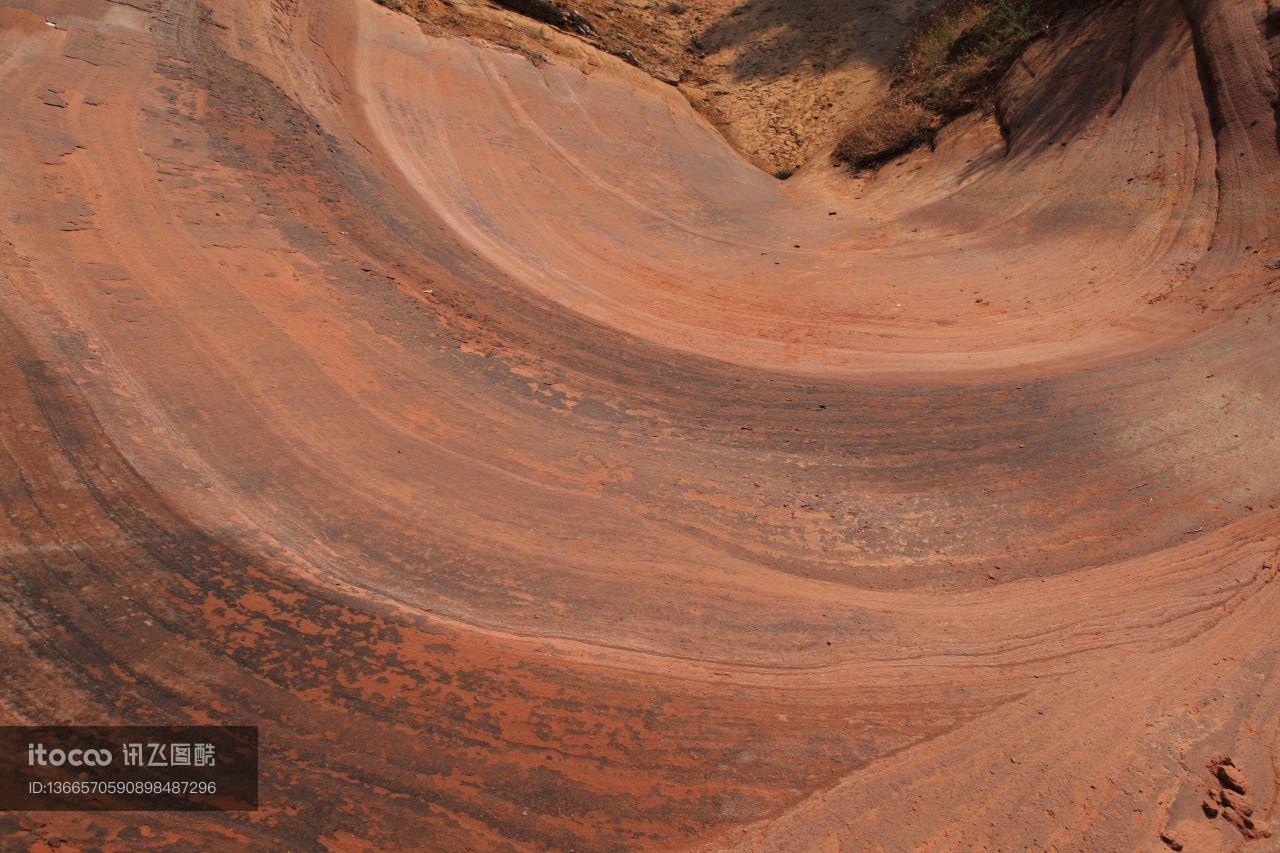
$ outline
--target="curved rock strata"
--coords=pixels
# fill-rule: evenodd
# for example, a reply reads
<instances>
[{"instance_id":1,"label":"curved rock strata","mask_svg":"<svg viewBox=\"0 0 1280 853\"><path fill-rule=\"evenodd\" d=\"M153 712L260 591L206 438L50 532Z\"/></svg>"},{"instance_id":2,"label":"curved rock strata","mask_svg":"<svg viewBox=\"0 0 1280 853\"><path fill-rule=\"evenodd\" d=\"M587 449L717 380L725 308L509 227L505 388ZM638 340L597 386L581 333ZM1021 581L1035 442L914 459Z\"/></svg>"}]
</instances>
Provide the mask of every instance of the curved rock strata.
<instances>
[{"instance_id":1,"label":"curved rock strata","mask_svg":"<svg viewBox=\"0 0 1280 853\"><path fill-rule=\"evenodd\" d=\"M999 126L973 117L861 185L814 167L783 184L745 164L675 92L618 61L543 65L466 40L426 37L412 20L365 1L5 0L0 6L0 554L0 709L6 723L223 721L263 726L262 810L243 814L0 814L3 844L311 848L740 846L753 849L1136 849L1176 843L1209 850L1265 841L1278 792L1280 552L1280 367L1276 30L1256 0L1117 1L1036 44L1004 83ZM1225 755L1247 784L1253 815L1206 818Z\"/></svg>"}]
</instances>

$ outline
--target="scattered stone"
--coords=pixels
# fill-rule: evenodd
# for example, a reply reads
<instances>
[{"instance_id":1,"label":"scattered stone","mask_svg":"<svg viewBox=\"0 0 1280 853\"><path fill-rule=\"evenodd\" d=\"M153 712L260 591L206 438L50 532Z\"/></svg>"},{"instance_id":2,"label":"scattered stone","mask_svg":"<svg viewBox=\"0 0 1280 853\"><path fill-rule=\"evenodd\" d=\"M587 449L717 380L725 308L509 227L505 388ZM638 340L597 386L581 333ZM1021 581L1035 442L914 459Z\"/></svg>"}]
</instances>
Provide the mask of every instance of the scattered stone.
<instances>
[{"instance_id":1,"label":"scattered stone","mask_svg":"<svg viewBox=\"0 0 1280 853\"><path fill-rule=\"evenodd\" d=\"M552 25L558 28L569 30L585 35L593 35L595 31L588 19L576 10L566 11L548 0L500 0L499 5L526 16Z\"/></svg>"},{"instance_id":2,"label":"scattered stone","mask_svg":"<svg viewBox=\"0 0 1280 853\"><path fill-rule=\"evenodd\" d=\"M1230 763L1230 759L1226 759L1223 763L1219 764L1216 769L1216 775L1221 784L1226 788L1242 794L1246 792L1244 778L1242 774Z\"/></svg>"},{"instance_id":3,"label":"scattered stone","mask_svg":"<svg viewBox=\"0 0 1280 853\"><path fill-rule=\"evenodd\" d=\"M567 22L570 28L582 35L593 35L595 31L589 20L579 12L575 10L570 10L567 15Z\"/></svg>"},{"instance_id":4,"label":"scattered stone","mask_svg":"<svg viewBox=\"0 0 1280 853\"><path fill-rule=\"evenodd\" d=\"M1221 801L1223 805L1234 809L1241 814L1247 816L1252 815L1253 811L1251 804L1247 796L1238 793L1229 789L1223 789L1221 796Z\"/></svg>"},{"instance_id":5,"label":"scattered stone","mask_svg":"<svg viewBox=\"0 0 1280 853\"><path fill-rule=\"evenodd\" d=\"M1165 831L1160 834L1160 839L1169 847L1175 851L1182 851L1185 845L1175 836L1170 831Z\"/></svg>"},{"instance_id":6,"label":"scattered stone","mask_svg":"<svg viewBox=\"0 0 1280 853\"><path fill-rule=\"evenodd\" d=\"M1217 803L1210 797L1206 797L1202 802L1201 807L1206 817L1211 819L1217 817L1220 811Z\"/></svg>"}]
</instances>

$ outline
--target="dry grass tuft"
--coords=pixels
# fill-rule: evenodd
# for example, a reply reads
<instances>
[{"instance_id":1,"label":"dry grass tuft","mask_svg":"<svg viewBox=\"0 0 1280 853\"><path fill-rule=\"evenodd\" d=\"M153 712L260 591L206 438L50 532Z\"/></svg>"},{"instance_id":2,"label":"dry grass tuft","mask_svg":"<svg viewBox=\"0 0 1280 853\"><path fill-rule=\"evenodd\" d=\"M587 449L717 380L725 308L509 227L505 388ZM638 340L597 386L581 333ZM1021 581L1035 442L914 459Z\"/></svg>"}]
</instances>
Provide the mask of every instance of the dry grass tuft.
<instances>
[{"instance_id":1,"label":"dry grass tuft","mask_svg":"<svg viewBox=\"0 0 1280 853\"><path fill-rule=\"evenodd\" d=\"M889 94L867 109L843 135L836 146L836 159L858 169L878 164L922 144L931 143L939 127L955 117L991 103L995 84L1026 46L1045 31L1059 0L952 0L928 17L903 50Z\"/></svg>"},{"instance_id":2,"label":"dry grass tuft","mask_svg":"<svg viewBox=\"0 0 1280 853\"><path fill-rule=\"evenodd\" d=\"M931 140L938 125L937 116L915 101L894 93L866 107L867 111L841 138L836 149L836 158L857 168L863 168L886 160Z\"/></svg>"}]
</instances>

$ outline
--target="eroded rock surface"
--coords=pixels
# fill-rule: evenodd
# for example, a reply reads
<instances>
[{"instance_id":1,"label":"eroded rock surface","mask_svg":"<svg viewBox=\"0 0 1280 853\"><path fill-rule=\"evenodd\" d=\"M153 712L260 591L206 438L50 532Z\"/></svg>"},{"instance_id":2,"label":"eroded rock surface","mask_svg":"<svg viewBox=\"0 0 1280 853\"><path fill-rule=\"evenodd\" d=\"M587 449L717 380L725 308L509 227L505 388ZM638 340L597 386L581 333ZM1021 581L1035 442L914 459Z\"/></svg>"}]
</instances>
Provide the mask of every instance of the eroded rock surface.
<instances>
[{"instance_id":1,"label":"eroded rock surface","mask_svg":"<svg viewBox=\"0 0 1280 853\"><path fill-rule=\"evenodd\" d=\"M540 61L438 33L367 1L8 0L0 8L0 350L0 713L6 722L255 722L263 728L262 810L249 814L0 814L3 846L351 848L604 848L691 845L769 849L1118 849L1265 844L1275 793L1280 524L1280 363L1274 41L1263 2L1122 2L1039 45L1007 81L1003 127L974 117L860 185L817 168L782 184L747 163L670 87L604 53Z\"/></svg>"}]
</instances>

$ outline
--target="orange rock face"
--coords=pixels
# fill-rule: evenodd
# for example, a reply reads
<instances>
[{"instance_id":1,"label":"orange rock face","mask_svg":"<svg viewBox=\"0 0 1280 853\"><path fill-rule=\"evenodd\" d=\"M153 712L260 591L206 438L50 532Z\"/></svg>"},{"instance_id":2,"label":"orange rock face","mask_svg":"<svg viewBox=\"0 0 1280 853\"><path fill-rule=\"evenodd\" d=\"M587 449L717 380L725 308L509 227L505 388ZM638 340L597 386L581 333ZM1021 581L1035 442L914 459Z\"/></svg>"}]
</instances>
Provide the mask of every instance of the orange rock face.
<instances>
[{"instance_id":1,"label":"orange rock face","mask_svg":"<svg viewBox=\"0 0 1280 853\"><path fill-rule=\"evenodd\" d=\"M247 723L262 727L261 810L238 814L0 813L0 846L397 849L736 847L755 849L1209 849L1267 842L1277 792L1280 500L1280 206L1273 26L1257 0L1120 1L1036 44L1005 82L999 125L972 118L860 185L815 166L782 183L745 164L674 91L619 62L543 65L466 40L426 37L412 20L365 1L2 0L0 37L0 723Z\"/></svg>"}]
</instances>

